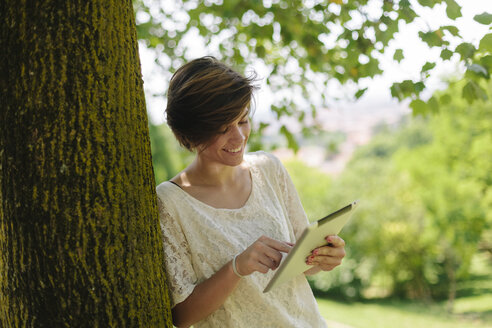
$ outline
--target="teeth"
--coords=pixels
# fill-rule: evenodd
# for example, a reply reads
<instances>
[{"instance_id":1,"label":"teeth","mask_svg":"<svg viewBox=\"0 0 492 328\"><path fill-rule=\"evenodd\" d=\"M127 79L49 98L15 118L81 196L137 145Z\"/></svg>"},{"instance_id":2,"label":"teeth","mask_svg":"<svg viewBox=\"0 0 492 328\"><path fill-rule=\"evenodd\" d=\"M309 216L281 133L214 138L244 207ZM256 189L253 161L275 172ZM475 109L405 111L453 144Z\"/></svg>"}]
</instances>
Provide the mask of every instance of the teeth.
<instances>
[{"instance_id":1,"label":"teeth","mask_svg":"<svg viewBox=\"0 0 492 328\"><path fill-rule=\"evenodd\" d=\"M235 149L224 149L228 152L235 153L239 152L242 148L241 146Z\"/></svg>"}]
</instances>

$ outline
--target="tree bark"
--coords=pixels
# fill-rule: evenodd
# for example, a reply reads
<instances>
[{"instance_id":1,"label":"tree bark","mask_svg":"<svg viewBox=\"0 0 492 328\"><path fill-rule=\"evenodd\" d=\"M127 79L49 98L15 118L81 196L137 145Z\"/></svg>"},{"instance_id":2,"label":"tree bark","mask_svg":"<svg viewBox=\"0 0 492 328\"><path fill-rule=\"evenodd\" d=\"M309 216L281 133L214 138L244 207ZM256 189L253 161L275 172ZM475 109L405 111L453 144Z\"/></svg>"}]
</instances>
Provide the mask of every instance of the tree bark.
<instances>
[{"instance_id":1,"label":"tree bark","mask_svg":"<svg viewBox=\"0 0 492 328\"><path fill-rule=\"evenodd\" d=\"M147 121L132 2L108 0L50 1L3 0L0 5L1 55L0 191L0 327L172 327L164 267L162 243L159 227Z\"/></svg>"}]
</instances>

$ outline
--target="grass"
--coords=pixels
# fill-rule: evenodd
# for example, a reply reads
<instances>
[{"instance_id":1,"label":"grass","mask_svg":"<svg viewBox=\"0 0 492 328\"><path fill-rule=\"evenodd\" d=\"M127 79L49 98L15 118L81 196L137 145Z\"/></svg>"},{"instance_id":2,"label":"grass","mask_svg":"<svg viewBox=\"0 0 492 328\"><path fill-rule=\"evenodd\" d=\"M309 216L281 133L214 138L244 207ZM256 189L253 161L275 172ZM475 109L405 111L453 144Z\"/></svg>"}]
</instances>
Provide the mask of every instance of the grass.
<instances>
[{"instance_id":1,"label":"grass","mask_svg":"<svg viewBox=\"0 0 492 328\"><path fill-rule=\"evenodd\" d=\"M342 323L349 327L366 327L391 328L395 327L402 328L430 327L435 328L492 327L492 295L483 295L479 296L468 297L456 300L455 313L451 314L446 312L446 303L435 303L430 305L421 303L406 301L374 301L347 303L339 302L323 299L318 299L318 303L321 314L330 322L335 322Z\"/></svg>"},{"instance_id":2,"label":"grass","mask_svg":"<svg viewBox=\"0 0 492 328\"><path fill-rule=\"evenodd\" d=\"M437 302L429 304L413 301L372 300L368 301L347 303L320 298L317 299L321 315L328 320L330 328L366 327L389 328L418 328L423 327L428 328L492 328L492 268L489 254L476 254L473 260L472 273L468 279L459 283L457 287L457 297L454 304L454 310L452 314L448 313L446 309L446 302Z\"/></svg>"}]
</instances>

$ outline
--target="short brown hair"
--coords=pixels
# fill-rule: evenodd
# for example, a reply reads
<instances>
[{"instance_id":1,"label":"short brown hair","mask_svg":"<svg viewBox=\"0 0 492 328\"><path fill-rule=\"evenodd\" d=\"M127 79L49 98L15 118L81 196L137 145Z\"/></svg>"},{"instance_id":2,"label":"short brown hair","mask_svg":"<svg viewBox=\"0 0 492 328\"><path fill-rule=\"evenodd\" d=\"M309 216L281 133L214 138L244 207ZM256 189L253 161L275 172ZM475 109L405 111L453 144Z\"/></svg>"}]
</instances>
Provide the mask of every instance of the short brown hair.
<instances>
[{"instance_id":1,"label":"short brown hair","mask_svg":"<svg viewBox=\"0 0 492 328\"><path fill-rule=\"evenodd\" d=\"M226 126L234 122L244 114L244 109L250 105L254 91L256 87L253 83L255 79L254 75L250 77L243 76L211 56L206 56L189 62L178 69L171 78L167 96L167 122L180 144L190 150L194 149L198 146L207 144Z\"/></svg>"}]
</instances>

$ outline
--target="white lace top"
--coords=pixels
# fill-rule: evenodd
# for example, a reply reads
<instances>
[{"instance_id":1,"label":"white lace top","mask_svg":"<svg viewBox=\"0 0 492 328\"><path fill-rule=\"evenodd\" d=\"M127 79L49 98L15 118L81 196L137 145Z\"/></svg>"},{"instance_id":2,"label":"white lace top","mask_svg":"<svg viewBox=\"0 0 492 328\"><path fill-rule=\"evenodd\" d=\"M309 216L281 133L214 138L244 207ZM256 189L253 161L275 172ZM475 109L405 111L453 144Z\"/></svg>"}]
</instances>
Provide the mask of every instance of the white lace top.
<instances>
[{"instance_id":1,"label":"white lace top","mask_svg":"<svg viewBox=\"0 0 492 328\"><path fill-rule=\"evenodd\" d=\"M162 183L157 187L160 221L164 241L166 268L171 297L172 306L184 301L192 292L196 285L209 278L236 255L241 252L263 235L282 241L294 242L308 222L296 191L286 170L277 158L264 152L245 154L245 160L249 165L252 178L252 190L246 203L240 209L222 209L212 207L196 199L177 186L169 182ZM316 302L305 276L301 275L267 293L262 293L274 273L271 270L266 274L256 272L240 280L237 287L220 308L203 320L195 324L194 327L325 327L326 325L318 310Z\"/></svg>"}]
</instances>

